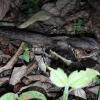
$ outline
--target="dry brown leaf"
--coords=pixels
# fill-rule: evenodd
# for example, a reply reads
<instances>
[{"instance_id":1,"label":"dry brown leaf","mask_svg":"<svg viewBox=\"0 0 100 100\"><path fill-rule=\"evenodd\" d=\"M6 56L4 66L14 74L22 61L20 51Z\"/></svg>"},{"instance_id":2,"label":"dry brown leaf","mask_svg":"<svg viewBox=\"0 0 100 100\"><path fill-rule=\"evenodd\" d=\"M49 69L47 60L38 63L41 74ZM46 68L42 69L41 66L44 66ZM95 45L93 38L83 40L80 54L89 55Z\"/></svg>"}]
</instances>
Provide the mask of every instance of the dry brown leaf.
<instances>
[{"instance_id":1,"label":"dry brown leaf","mask_svg":"<svg viewBox=\"0 0 100 100\"><path fill-rule=\"evenodd\" d=\"M59 96L60 93L61 95L61 89L57 87L52 86L52 84L50 83L43 82L37 81L39 82L36 82L27 86L22 87L19 92L20 93L28 89L29 90L38 90L39 88L39 92L41 92L48 96L49 97L57 98L55 97ZM52 90L53 90L53 91L52 92Z\"/></svg>"},{"instance_id":2,"label":"dry brown leaf","mask_svg":"<svg viewBox=\"0 0 100 100\"><path fill-rule=\"evenodd\" d=\"M45 64L44 60L42 56L35 56L36 60L38 63L39 68L44 72L46 72L46 62Z\"/></svg>"},{"instance_id":3,"label":"dry brown leaf","mask_svg":"<svg viewBox=\"0 0 100 100\"><path fill-rule=\"evenodd\" d=\"M88 88L87 90L97 95L99 90L99 86L95 86L95 87Z\"/></svg>"},{"instance_id":4,"label":"dry brown leaf","mask_svg":"<svg viewBox=\"0 0 100 100\"><path fill-rule=\"evenodd\" d=\"M18 67L14 68L14 69L11 76L10 83L10 84L14 85L18 83L18 81L19 83L21 79L25 74L27 70L27 68L24 64L22 67Z\"/></svg>"},{"instance_id":5,"label":"dry brown leaf","mask_svg":"<svg viewBox=\"0 0 100 100\"><path fill-rule=\"evenodd\" d=\"M49 78L46 77L42 75L31 75L30 76L26 76L26 77L22 79L24 80L22 80L24 84L28 85L29 84L36 81L46 82L50 82Z\"/></svg>"},{"instance_id":6,"label":"dry brown leaf","mask_svg":"<svg viewBox=\"0 0 100 100\"><path fill-rule=\"evenodd\" d=\"M4 19L3 18L4 16L5 18L5 16L8 11L10 7L11 0L0 0L0 20Z\"/></svg>"},{"instance_id":7,"label":"dry brown leaf","mask_svg":"<svg viewBox=\"0 0 100 100\"><path fill-rule=\"evenodd\" d=\"M84 90L82 89L76 89L78 90L74 90L74 91L70 93L76 96L84 99L87 100L86 94Z\"/></svg>"},{"instance_id":8,"label":"dry brown leaf","mask_svg":"<svg viewBox=\"0 0 100 100\"><path fill-rule=\"evenodd\" d=\"M47 12L43 11L40 11L35 14L25 22L18 26L18 28L26 28L38 21L43 21L47 20L51 17Z\"/></svg>"},{"instance_id":9,"label":"dry brown leaf","mask_svg":"<svg viewBox=\"0 0 100 100\"><path fill-rule=\"evenodd\" d=\"M3 77L5 78L0 78L0 86L8 81L9 81L9 77Z\"/></svg>"}]
</instances>

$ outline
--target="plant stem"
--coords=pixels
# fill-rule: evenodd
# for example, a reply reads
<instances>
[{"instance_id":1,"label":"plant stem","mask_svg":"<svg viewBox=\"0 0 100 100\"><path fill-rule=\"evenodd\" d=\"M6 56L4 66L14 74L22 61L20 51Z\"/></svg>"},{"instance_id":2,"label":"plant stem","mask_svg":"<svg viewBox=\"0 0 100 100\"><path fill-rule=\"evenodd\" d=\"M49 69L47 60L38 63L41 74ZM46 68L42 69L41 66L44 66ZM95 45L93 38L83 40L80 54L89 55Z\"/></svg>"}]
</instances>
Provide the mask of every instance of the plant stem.
<instances>
[{"instance_id":1,"label":"plant stem","mask_svg":"<svg viewBox=\"0 0 100 100\"><path fill-rule=\"evenodd\" d=\"M98 98L98 100L100 100L100 88L99 86Z\"/></svg>"},{"instance_id":2,"label":"plant stem","mask_svg":"<svg viewBox=\"0 0 100 100\"><path fill-rule=\"evenodd\" d=\"M63 98L62 100L68 100L69 91L68 90L69 87L67 86L65 86L63 95L62 99Z\"/></svg>"}]
</instances>

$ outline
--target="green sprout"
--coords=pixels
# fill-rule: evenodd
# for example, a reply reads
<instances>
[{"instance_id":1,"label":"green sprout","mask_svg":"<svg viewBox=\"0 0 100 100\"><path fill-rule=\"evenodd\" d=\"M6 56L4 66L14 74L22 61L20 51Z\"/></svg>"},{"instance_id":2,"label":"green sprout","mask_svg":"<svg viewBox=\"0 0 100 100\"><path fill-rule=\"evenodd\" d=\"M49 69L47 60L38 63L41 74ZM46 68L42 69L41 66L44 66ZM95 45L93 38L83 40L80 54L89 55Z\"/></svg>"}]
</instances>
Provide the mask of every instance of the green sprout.
<instances>
[{"instance_id":1,"label":"green sprout","mask_svg":"<svg viewBox=\"0 0 100 100\"><path fill-rule=\"evenodd\" d=\"M41 93L37 91L26 91L28 92L23 92L22 94L18 96L18 94L12 93L7 93L0 97L0 100L17 100L15 99L20 100L31 100L29 99L36 100L47 100L44 94Z\"/></svg>"},{"instance_id":2,"label":"green sprout","mask_svg":"<svg viewBox=\"0 0 100 100\"><path fill-rule=\"evenodd\" d=\"M52 83L61 88L64 88L63 96L59 99L64 100L68 100L69 91L70 92L73 90L80 89L78 88L83 88L90 85L92 82L96 82L98 74L99 75L100 75L99 72L93 69L87 68L86 70L82 70L78 72L79 71L76 71L72 72L69 76L65 74L63 70L59 68L56 69L58 70L56 70L52 68L48 67L48 68L50 71L50 78L52 82ZM71 87L71 89L68 88Z\"/></svg>"},{"instance_id":3,"label":"green sprout","mask_svg":"<svg viewBox=\"0 0 100 100\"><path fill-rule=\"evenodd\" d=\"M29 55L29 48L27 47L25 47L23 54L19 56L19 58L27 62L29 62L29 58L30 60Z\"/></svg>"}]
</instances>

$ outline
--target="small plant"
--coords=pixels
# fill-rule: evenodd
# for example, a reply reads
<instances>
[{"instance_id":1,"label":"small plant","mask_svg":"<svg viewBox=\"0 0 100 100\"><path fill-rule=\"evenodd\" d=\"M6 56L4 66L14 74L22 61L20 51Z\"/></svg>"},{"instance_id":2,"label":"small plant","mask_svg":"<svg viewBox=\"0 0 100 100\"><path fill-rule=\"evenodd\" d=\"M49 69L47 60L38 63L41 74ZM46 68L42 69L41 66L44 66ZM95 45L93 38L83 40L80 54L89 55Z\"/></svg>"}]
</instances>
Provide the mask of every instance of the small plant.
<instances>
[{"instance_id":1,"label":"small plant","mask_svg":"<svg viewBox=\"0 0 100 100\"><path fill-rule=\"evenodd\" d=\"M23 54L19 56L19 58L27 62L29 62L29 48L27 47L25 47Z\"/></svg>"},{"instance_id":2,"label":"small plant","mask_svg":"<svg viewBox=\"0 0 100 100\"><path fill-rule=\"evenodd\" d=\"M12 93L8 93L4 94L1 98L0 96L0 100L16 100L16 96L17 98L16 94Z\"/></svg>"},{"instance_id":3,"label":"small plant","mask_svg":"<svg viewBox=\"0 0 100 100\"><path fill-rule=\"evenodd\" d=\"M100 75L99 72L93 69L91 69L87 68L84 72L84 70L78 71L80 72L76 71L72 72L69 76L66 75L62 69L58 68L56 69L58 70L56 70L52 68L48 67L48 68L50 71L50 78L53 84L54 84L59 87L63 88L64 86L64 89L63 96L59 99L64 100L68 100L68 96L69 92L71 92L73 90L80 89L78 88L83 88L90 85L92 82L96 82L98 74L99 75ZM71 87L71 89L68 88Z\"/></svg>"},{"instance_id":4,"label":"small plant","mask_svg":"<svg viewBox=\"0 0 100 100\"><path fill-rule=\"evenodd\" d=\"M20 95L19 94L19 98L17 94L11 93L4 94L0 99L1 100L17 100L15 99L20 100L32 100L30 99L35 100L47 100L44 94L41 93L37 91L29 91L25 92Z\"/></svg>"},{"instance_id":5,"label":"small plant","mask_svg":"<svg viewBox=\"0 0 100 100\"><path fill-rule=\"evenodd\" d=\"M18 100L32 100L30 99L37 100L47 100L45 96L43 96L45 95L41 93L36 91L28 91L23 93L19 96Z\"/></svg>"}]
</instances>

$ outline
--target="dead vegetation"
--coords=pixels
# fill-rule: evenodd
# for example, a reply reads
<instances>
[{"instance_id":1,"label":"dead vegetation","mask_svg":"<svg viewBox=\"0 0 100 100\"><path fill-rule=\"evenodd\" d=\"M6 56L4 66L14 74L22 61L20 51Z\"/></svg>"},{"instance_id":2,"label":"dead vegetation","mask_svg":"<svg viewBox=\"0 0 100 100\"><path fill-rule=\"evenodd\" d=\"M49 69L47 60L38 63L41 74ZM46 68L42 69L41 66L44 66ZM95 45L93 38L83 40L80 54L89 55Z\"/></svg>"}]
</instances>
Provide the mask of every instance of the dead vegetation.
<instances>
[{"instance_id":1,"label":"dead vegetation","mask_svg":"<svg viewBox=\"0 0 100 100\"><path fill-rule=\"evenodd\" d=\"M47 66L49 66L55 69L60 68L69 76L74 71L78 71L88 69L86 68L94 69L99 72L100 70L100 31L100 0L0 0L0 96L10 92L14 93L18 96L25 92L30 91L36 91L43 94L42 97L52 100L61 100L57 99L63 95L64 88L54 85L52 82L50 74L51 69ZM70 92L68 100L100 100L99 94L100 90L99 89L100 82L95 82L90 85L86 86L82 89L77 89ZM25 98L24 100L30 100ZM44 98L40 100L45 100ZM15 100L16 96L14 99ZM98 80L99 81L99 77Z\"/></svg>"}]
</instances>

